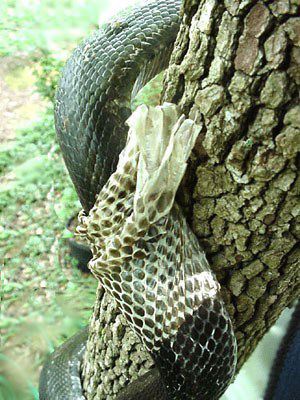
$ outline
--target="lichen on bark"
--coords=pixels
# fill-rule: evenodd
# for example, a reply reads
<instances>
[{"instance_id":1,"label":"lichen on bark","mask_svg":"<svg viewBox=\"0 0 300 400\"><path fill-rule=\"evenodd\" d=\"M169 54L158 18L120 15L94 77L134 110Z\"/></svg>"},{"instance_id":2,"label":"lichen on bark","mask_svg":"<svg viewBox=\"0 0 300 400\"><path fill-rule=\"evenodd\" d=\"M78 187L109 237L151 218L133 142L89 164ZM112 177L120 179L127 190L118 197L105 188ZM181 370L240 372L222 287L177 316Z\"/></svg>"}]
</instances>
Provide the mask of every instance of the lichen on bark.
<instances>
[{"instance_id":1,"label":"lichen on bark","mask_svg":"<svg viewBox=\"0 0 300 400\"><path fill-rule=\"evenodd\" d=\"M300 184L299 163L300 141L300 105L299 99L300 77L300 6L297 0L256 1L252 0L185 0L183 6L183 20L168 69L165 74L163 100L178 103L186 115L202 123L202 128L177 200L181 205L209 260L222 286L222 293L235 327L239 353L238 368L242 366L259 341L276 320L284 308L290 305L299 295ZM134 334L122 326L127 324L111 305L111 299L98 295L91 326L91 332L83 370L85 389L89 400L101 399L105 392L110 399L124 385L150 366L151 362ZM120 378L118 366L122 365L126 380ZM124 340L127 347L123 352Z\"/></svg>"}]
</instances>

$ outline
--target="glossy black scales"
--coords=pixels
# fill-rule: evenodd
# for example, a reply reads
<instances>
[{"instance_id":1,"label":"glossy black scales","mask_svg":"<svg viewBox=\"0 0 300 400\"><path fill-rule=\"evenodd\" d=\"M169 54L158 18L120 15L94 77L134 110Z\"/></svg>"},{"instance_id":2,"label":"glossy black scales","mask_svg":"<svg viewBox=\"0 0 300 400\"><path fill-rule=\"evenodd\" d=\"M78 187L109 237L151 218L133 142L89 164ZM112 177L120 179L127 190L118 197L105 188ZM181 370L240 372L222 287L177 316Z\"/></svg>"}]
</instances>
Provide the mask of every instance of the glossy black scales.
<instances>
[{"instance_id":1,"label":"glossy black scales","mask_svg":"<svg viewBox=\"0 0 300 400\"><path fill-rule=\"evenodd\" d=\"M84 209L89 210L93 205L97 194L116 168L118 157L126 142L127 130L125 123L131 112L130 107L131 92L140 73L145 77L140 83L140 87L167 66L180 21L179 16L180 0L158 0L148 2L132 9L131 13L114 20L96 32L76 49L64 68L56 97L55 117L56 129L65 162Z\"/></svg>"},{"instance_id":2,"label":"glossy black scales","mask_svg":"<svg viewBox=\"0 0 300 400\"><path fill-rule=\"evenodd\" d=\"M153 353L153 356L167 386L167 391L171 399L182 400L205 400L218 399L226 389L228 381L230 380L234 370L236 349L234 340L232 336L232 329L231 322L226 312L222 303L219 299L206 299L200 307L191 315L187 316L186 320L179 329L175 337L168 340L163 341L160 351ZM174 387L173 381L177 381L177 387Z\"/></svg>"}]
</instances>

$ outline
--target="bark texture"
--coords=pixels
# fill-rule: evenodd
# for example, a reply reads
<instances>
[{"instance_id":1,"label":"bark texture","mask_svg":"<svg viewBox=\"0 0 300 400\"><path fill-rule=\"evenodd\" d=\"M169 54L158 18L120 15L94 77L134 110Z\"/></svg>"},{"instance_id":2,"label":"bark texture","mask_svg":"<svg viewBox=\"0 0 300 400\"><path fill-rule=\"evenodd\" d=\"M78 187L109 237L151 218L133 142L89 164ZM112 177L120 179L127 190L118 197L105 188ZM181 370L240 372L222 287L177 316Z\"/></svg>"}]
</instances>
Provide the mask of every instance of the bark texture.
<instances>
[{"instance_id":1,"label":"bark texture","mask_svg":"<svg viewBox=\"0 0 300 400\"><path fill-rule=\"evenodd\" d=\"M152 359L146 351L136 334L129 328L125 319L118 311L115 301L110 295L106 294L99 284L93 315L90 324L90 334L82 372L85 394L87 399L100 400L105 399L109 400L114 399L115 395L128 383L136 379L147 372L153 364Z\"/></svg>"},{"instance_id":2,"label":"bark texture","mask_svg":"<svg viewBox=\"0 0 300 400\"><path fill-rule=\"evenodd\" d=\"M163 100L178 103L186 115L201 120L203 126L178 198L194 231L198 237L221 284L226 304L234 324L238 343L240 368L265 333L276 320L283 309L291 304L299 295L300 182L299 165L300 137L300 103L299 99L300 77L300 8L298 0L252 1L185 0L183 21L171 60L170 66L165 75ZM91 333L83 369L84 385L88 400L113 399L120 388L146 371L152 364L135 334L129 330L124 320L117 312L114 301L99 290L91 325Z\"/></svg>"}]
</instances>

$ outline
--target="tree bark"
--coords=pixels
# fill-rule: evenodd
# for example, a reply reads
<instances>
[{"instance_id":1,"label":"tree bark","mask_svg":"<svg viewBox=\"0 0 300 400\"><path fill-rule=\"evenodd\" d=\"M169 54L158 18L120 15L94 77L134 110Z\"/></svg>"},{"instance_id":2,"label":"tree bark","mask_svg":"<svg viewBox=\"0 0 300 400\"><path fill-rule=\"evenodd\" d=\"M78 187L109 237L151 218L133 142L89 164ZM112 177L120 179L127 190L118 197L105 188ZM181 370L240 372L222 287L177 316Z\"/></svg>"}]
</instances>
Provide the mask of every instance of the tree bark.
<instances>
[{"instance_id":1,"label":"tree bark","mask_svg":"<svg viewBox=\"0 0 300 400\"><path fill-rule=\"evenodd\" d=\"M299 165L300 137L300 24L298 0L257 1L245 0L185 0L183 7L183 20L168 69L165 74L163 100L179 104L185 115L202 122L203 127L191 158L178 200L204 249L222 287L224 299L233 322L238 343L238 369L242 366L262 337L277 319L284 308L290 305L299 295L299 269L300 207L299 202L300 182ZM152 362L136 335L129 329L123 317L118 314L114 301L99 288L91 325L91 332L83 368L84 386L88 400L111 399L125 385L150 369Z\"/></svg>"}]
</instances>

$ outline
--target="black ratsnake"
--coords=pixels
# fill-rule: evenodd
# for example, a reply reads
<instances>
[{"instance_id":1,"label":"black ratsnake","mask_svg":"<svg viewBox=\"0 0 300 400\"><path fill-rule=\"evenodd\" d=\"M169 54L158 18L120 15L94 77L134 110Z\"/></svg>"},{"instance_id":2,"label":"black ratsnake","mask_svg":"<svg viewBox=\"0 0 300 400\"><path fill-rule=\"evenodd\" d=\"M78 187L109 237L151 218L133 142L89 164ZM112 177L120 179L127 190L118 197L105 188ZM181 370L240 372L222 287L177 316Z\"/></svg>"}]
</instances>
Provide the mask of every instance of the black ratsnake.
<instances>
[{"instance_id":1,"label":"black ratsnake","mask_svg":"<svg viewBox=\"0 0 300 400\"><path fill-rule=\"evenodd\" d=\"M132 13L112 22L77 48L65 67L57 94L56 111L56 128L66 164L84 209L79 231L90 239L94 256L89 266L114 297L129 323L141 338L152 356L157 367L137 381L130 384L117 396L117 400L217 399L224 392L234 374L236 359L236 345L231 323L219 293L219 286L210 270L204 254L174 200L175 193L186 166L186 162L195 139L195 127L191 121L179 116L173 105L166 104L157 109L139 108L129 120L131 132L126 144L127 132L125 121L130 117L130 96L167 65L179 25L180 0L154 0L133 9ZM53 353L45 364L40 377L40 400L84 399L81 386L79 369L87 338L87 329L73 337ZM148 151L155 141L158 131L158 138L157 157ZM138 201L135 194L140 191ZM124 147L119 163L118 158ZM139 175L139 169L145 172ZM111 236L106 238L108 230Z\"/></svg>"}]
</instances>

